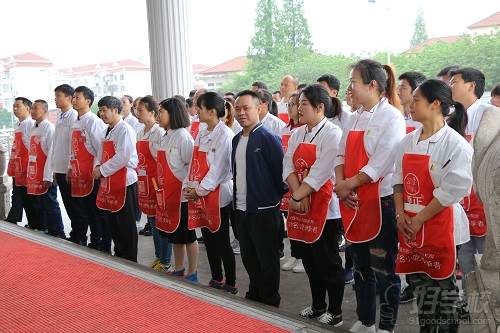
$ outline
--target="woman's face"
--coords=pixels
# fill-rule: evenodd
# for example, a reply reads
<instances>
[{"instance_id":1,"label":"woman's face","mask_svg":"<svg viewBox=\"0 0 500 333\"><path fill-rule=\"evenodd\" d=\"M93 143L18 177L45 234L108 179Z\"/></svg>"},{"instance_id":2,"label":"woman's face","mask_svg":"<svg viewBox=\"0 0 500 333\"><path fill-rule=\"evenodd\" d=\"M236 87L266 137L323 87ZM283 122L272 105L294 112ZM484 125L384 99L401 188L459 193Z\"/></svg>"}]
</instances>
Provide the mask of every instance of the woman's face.
<instances>
[{"instance_id":1,"label":"woman's face","mask_svg":"<svg viewBox=\"0 0 500 333\"><path fill-rule=\"evenodd\" d=\"M350 82L348 90L350 90L353 102L355 101L360 104L364 104L371 97L372 93L370 90L370 84L364 84L361 75L360 71L356 69L352 69L350 75Z\"/></svg>"},{"instance_id":2,"label":"woman's face","mask_svg":"<svg viewBox=\"0 0 500 333\"><path fill-rule=\"evenodd\" d=\"M169 114L167 110L161 106L160 105L159 112L159 124L161 128L167 129L169 128L170 118Z\"/></svg>"},{"instance_id":3,"label":"woman's face","mask_svg":"<svg viewBox=\"0 0 500 333\"><path fill-rule=\"evenodd\" d=\"M299 101L299 105L298 109L299 115L299 119L301 119L301 123L310 125L311 124L315 122L317 117L318 111L318 109L313 107L310 102L304 94L302 93L300 96Z\"/></svg>"},{"instance_id":4,"label":"woman's face","mask_svg":"<svg viewBox=\"0 0 500 333\"><path fill-rule=\"evenodd\" d=\"M292 119L298 123L300 118L299 116L298 105L298 100L297 96L291 96L288 102L288 114L290 119Z\"/></svg>"},{"instance_id":5,"label":"woman's face","mask_svg":"<svg viewBox=\"0 0 500 333\"><path fill-rule=\"evenodd\" d=\"M210 115L213 110L208 110L206 106L202 103L201 107L199 109L199 118L200 122L208 122L210 119Z\"/></svg>"},{"instance_id":6,"label":"woman's face","mask_svg":"<svg viewBox=\"0 0 500 333\"><path fill-rule=\"evenodd\" d=\"M419 88L417 88L413 93L413 97L412 101L410 105L410 110L411 118L416 121L421 122L425 121L441 113L439 107L439 103L437 100L431 103L424 97ZM436 111L436 106L438 107Z\"/></svg>"},{"instance_id":7,"label":"woman's face","mask_svg":"<svg viewBox=\"0 0 500 333\"><path fill-rule=\"evenodd\" d=\"M144 103L138 103L137 110L137 116L140 123L145 123L152 118L154 118L154 113L148 111Z\"/></svg>"}]
</instances>

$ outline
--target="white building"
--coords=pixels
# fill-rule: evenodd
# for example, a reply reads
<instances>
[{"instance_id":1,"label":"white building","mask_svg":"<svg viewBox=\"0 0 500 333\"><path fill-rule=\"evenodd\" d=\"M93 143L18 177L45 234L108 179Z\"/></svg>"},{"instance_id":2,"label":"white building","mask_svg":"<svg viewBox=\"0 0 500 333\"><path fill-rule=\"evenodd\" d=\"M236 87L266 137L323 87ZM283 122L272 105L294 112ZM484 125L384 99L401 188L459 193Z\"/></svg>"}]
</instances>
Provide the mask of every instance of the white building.
<instances>
[{"instance_id":1,"label":"white building","mask_svg":"<svg viewBox=\"0 0 500 333\"><path fill-rule=\"evenodd\" d=\"M238 73L243 71L246 65L247 61L246 56L240 56L220 64L204 70L199 73L196 81L201 81L205 82L209 90L216 90L222 87L222 86L229 78L233 74Z\"/></svg>"},{"instance_id":2,"label":"white building","mask_svg":"<svg viewBox=\"0 0 500 333\"><path fill-rule=\"evenodd\" d=\"M468 27L469 33L476 35L483 35L494 34L500 31L500 11L497 12L473 24Z\"/></svg>"}]
</instances>

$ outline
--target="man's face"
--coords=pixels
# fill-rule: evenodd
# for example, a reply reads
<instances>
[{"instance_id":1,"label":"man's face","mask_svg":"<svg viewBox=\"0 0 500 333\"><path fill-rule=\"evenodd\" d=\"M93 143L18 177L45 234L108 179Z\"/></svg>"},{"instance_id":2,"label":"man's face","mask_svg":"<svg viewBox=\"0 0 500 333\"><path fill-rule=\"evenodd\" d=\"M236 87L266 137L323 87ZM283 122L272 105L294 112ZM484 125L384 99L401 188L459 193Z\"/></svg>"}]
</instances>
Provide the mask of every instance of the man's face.
<instances>
[{"instance_id":1,"label":"man's face","mask_svg":"<svg viewBox=\"0 0 500 333\"><path fill-rule=\"evenodd\" d=\"M72 97L70 96L66 96L63 92L59 91L56 91L55 94L55 99L56 107L60 109L64 109L69 107L70 106L71 106L72 101Z\"/></svg>"},{"instance_id":2,"label":"man's face","mask_svg":"<svg viewBox=\"0 0 500 333\"><path fill-rule=\"evenodd\" d=\"M18 100L19 101L15 101L13 105L13 109L14 113L17 118L22 118L26 117L30 110L22 101Z\"/></svg>"},{"instance_id":3,"label":"man's face","mask_svg":"<svg viewBox=\"0 0 500 333\"><path fill-rule=\"evenodd\" d=\"M83 109L89 108L89 101L87 100L82 92L75 92L72 99L73 108L78 111L81 110L85 110Z\"/></svg>"},{"instance_id":4,"label":"man's face","mask_svg":"<svg viewBox=\"0 0 500 333\"><path fill-rule=\"evenodd\" d=\"M328 92L330 97L337 97L338 93L339 92L335 89L330 88L330 87L326 81L320 81L319 84L325 88Z\"/></svg>"},{"instance_id":5,"label":"man's face","mask_svg":"<svg viewBox=\"0 0 500 333\"><path fill-rule=\"evenodd\" d=\"M108 106L102 106L98 108L102 119L104 123L109 124L113 123L115 121L118 114L116 109L112 109L107 107Z\"/></svg>"},{"instance_id":6,"label":"man's face","mask_svg":"<svg viewBox=\"0 0 500 333\"><path fill-rule=\"evenodd\" d=\"M452 92L452 97L454 101L459 102L463 104L468 100L470 96L474 94L475 82L465 82L463 79L462 74L456 74L451 77L450 85Z\"/></svg>"},{"instance_id":7,"label":"man's face","mask_svg":"<svg viewBox=\"0 0 500 333\"><path fill-rule=\"evenodd\" d=\"M236 118L240 124L244 128L249 128L255 125L259 122L259 105L251 95L245 95L237 98L235 104L235 114Z\"/></svg>"},{"instance_id":8,"label":"man's face","mask_svg":"<svg viewBox=\"0 0 500 333\"><path fill-rule=\"evenodd\" d=\"M31 115L32 119L38 122L42 121L46 116L46 111L42 104L40 103L34 103L32 108L31 109Z\"/></svg>"},{"instance_id":9,"label":"man's face","mask_svg":"<svg viewBox=\"0 0 500 333\"><path fill-rule=\"evenodd\" d=\"M287 76L285 76L281 82L280 89L280 93L282 97L288 98L297 90L297 86L296 86L294 81L291 77Z\"/></svg>"},{"instance_id":10,"label":"man's face","mask_svg":"<svg viewBox=\"0 0 500 333\"><path fill-rule=\"evenodd\" d=\"M412 88L408 81L405 79L403 79L399 81L398 89L397 91L402 105L405 106L409 106L411 103L413 98L412 93Z\"/></svg>"}]
</instances>

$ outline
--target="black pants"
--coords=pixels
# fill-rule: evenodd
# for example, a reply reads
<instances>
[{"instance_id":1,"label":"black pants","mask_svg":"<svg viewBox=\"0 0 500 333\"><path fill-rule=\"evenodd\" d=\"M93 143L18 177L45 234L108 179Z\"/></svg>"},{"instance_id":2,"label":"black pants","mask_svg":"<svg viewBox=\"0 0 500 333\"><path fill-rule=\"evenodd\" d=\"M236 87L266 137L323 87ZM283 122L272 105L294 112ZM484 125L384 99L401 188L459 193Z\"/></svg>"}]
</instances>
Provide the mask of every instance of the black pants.
<instances>
[{"instance_id":1,"label":"black pants","mask_svg":"<svg viewBox=\"0 0 500 333\"><path fill-rule=\"evenodd\" d=\"M411 274L407 275L407 279L414 288L417 299L418 313L420 332L431 333L440 332L453 333L458 332L459 322L456 304L459 298L459 294L454 275L445 280L434 280L425 274L420 273L416 274Z\"/></svg>"},{"instance_id":2,"label":"black pants","mask_svg":"<svg viewBox=\"0 0 500 333\"><path fill-rule=\"evenodd\" d=\"M127 186L125 203L122 209L114 213L107 211L107 220L109 224L109 228L114 245L115 256L127 259L131 261L137 262L138 238L136 223L135 216L136 218L136 209L134 205L135 199L133 199L137 196L136 183L134 184Z\"/></svg>"},{"instance_id":3,"label":"black pants","mask_svg":"<svg viewBox=\"0 0 500 333\"><path fill-rule=\"evenodd\" d=\"M7 217L6 221L13 223L17 223L22 221L23 213L23 194L23 188L25 193L27 188L20 186L15 186L15 178L12 178L12 186L11 203L11 207Z\"/></svg>"},{"instance_id":4,"label":"black pants","mask_svg":"<svg viewBox=\"0 0 500 333\"><path fill-rule=\"evenodd\" d=\"M16 211L12 214L16 216L17 219L21 214L19 221L22 221L22 208L25 210L29 228L44 231L47 229L45 219L41 218L39 212L41 209L41 204L39 200L37 200L36 196L27 193L27 188L24 186L17 186L13 185L15 186L15 190L21 199L21 208L19 213L17 206L15 209ZM14 192L14 186L13 189Z\"/></svg>"},{"instance_id":5,"label":"black pants","mask_svg":"<svg viewBox=\"0 0 500 333\"><path fill-rule=\"evenodd\" d=\"M235 256L231 247L229 233L229 221L231 208L231 204L220 209L221 219L221 225L218 231L214 233L210 232L206 227L201 229L204 240L212 276L212 279L218 281L223 281L222 263L224 266L225 276L226 278L225 283L231 286L235 286L236 278Z\"/></svg>"},{"instance_id":6,"label":"black pants","mask_svg":"<svg viewBox=\"0 0 500 333\"><path fill-rule=\"evenodd\" d=\"M66 174L56 173L55 175L55 179L60 191L64 206L67 214L70 219L72 229L74 229L73 225L75 218L73 206L73 199L71 195L71 184L66 181Z\"/></svg>"},{"instance_id":7,"label":"black pants","mask_svg":"<svg viewBox=\"0 0 500 333\"><path fill-rule=\"evenodd\" d=\"M357 243L350 246L350 252L354 265L354 269L355 289L357 304L356 312L359 320L366 326L374 325L376 320L376 288L378 284L380 292L380 318L379 329L392 331L395 326L398 312L400 292L400 280L399 276L395 274L395 264L398 248L398 241L393 196L381 197L382 225L379 235L374 239L370 241L362 243ZM372 221L361 221L361 223L369 223Z\"/></svg>"},{"instance_id":8,"label":"black pants","mask_svg":"<svg viewBox=\"0 0 500 333\"><path fill-rule=\"evenodd\" d=\"M341 219L335 219L331 220L327 220L321 237L315 243L307 244L302 242L297 246L300 248L299 252L306 272L308 276L312 297L312 307L316 310L325 310L327 307L325 300L326 292L328 292L328 311L335 315L340 315L342 312L342 304L344 292L344 271L342 265L342 260L339 254L338 249L339 231L338 224L341 223Z\"/></svg>"},{"instance_id":9,"label":"black pants","mask_svg":"<svg viewBox=\"0 0 500 333\"><path fill-rule=\"evenodd\" d=\"M99 181L94 181L94 187L90 195L84 197L72 197L72 208L74 216L74 220L72 220L72 230L70 233L70 241L83 245L87 245L87 231L90 226L91 233L90 238L92 247L98 249L105 251L109 251L111 240L108 225L106 221L107 214L96 206L96 199L99 186Z\"/></svg>"},{"instance_id":10,"label":"black pants","mask_svg":"<svg viewBox=\"0 0 500 333\"><path fill-rule=\"evenodd\" d=\"M53 184L47 191L45 194L33 196L33 198L36 202L36 212L37 224L41 226L45 226L49 235L66 239L60 208L57 198L57 186Z\"/></svg>"},{"instance_id":11,"label":"black pants","mask_svg":"<svg viewBox=\"0 0 500 333\"><path fill-rule=\"evenodd\" d=\"M261 213L247 213L243 211L236 210L235 216L241 252L242 261L249 276L249 290L245 297L266 304L278 307L281 299L279 292L280 273L279 254L280 245L282 240L280 212L277 208Z\"/></svg>"}]
</instances>

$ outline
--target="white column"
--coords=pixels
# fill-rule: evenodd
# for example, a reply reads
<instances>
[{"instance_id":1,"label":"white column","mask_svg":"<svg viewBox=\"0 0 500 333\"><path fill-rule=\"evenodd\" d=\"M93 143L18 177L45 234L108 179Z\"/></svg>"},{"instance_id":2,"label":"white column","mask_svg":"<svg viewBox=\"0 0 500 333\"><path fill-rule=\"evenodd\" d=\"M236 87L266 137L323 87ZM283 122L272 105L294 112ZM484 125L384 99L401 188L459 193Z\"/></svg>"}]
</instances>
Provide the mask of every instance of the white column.
<instances>
[{"instance_id":1,"label":"white column","mask_svg":"<svg viewBox=\"0 0 500 333\"><path fill-rule=\"evenodd\" d=\"M192 71L189 47L189 41L187 7L187 0L146 0L147 8L149 39L152 91L154 96L160 100L170 97L177 94L187 96L193 86L192 81Z\"/></svg>"}]
</instances>

